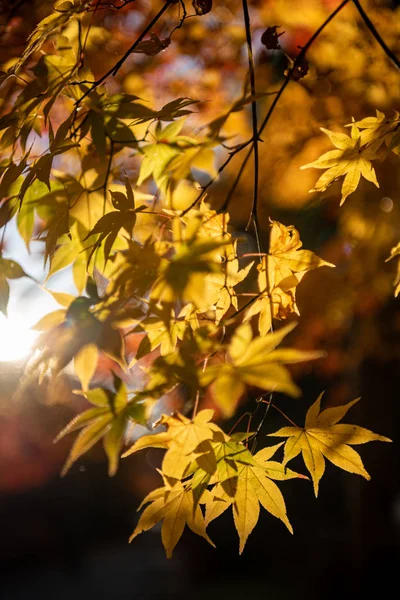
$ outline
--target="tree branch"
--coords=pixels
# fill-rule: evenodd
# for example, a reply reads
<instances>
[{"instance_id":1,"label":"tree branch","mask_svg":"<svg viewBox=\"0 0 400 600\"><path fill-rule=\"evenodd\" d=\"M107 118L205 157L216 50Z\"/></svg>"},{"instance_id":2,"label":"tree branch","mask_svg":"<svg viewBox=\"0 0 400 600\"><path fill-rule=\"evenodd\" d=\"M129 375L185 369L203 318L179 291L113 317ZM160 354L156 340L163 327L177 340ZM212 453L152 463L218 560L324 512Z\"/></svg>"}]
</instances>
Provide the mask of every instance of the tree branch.
<instances>
[{"instance_id":1,"label":"tree branch","mask_svg":"<svg viewBox=\"0 0 400 600\"><path fill-rule=\"evenodd\" d=\"M267 125L282 95L289 83L293 73L298 65L301 63L309 49L319 36L324 29L349 1L350 0L343 0L340 4L316 31L302 49L294 61L292 66L288 71L286 77L276 95L262 123L258 132L259 138ZM254 148L250 148L243 162L243 164L228 194L229 198L232 197L239 182L240 182L241 176Z\"/></svg>"},{"instance_id":2,"label":"tree branch","mask_svg":"<svg viewBox=\"0 0 400 600\"><path fill-rule=\"evenodd\" d=\"M371 21L358 0L353 0L353 3L358 11L363 20L365 24L372 34L385 53L391 60L395 65L396 67L400 69L400 61L392 51L387 45Z\"/></svg>"},{"instance_id":3,"label":"tree branch","mask_svg":"<svg viewBox=\"0 0 400 600\"><path fill-rule=\"evenodd\" d=\"M261 254L262 251L258 228L258 190L259 176L258 129L257 110L256 89L254 63L252 47L250 14L249 14L247 0L242 0L246 38L248 57L250 86L252 99L251 105L252 119L252 150L254 153L254 170L253 199L250 217L246 229L247 231L253 222L255 232L258 250Z\"/></svg>"},{"instance_id":4,"label":"tree branch","mask_svg":"<svg viewBox=\"0 0 400 600\"><path fill-rule=\"evenodd\" d=\"M126 60L144 38L151 30L164 13L168 9L172 2L172 0L167 0L162 7L145 28L135 41L125 53L117 62L113 67L91 85L87 91L75 102L75 108L77 108L82 101L86 97L96 88L100 85L111 75L115 76Z\"/></svg>"}]
</instances>

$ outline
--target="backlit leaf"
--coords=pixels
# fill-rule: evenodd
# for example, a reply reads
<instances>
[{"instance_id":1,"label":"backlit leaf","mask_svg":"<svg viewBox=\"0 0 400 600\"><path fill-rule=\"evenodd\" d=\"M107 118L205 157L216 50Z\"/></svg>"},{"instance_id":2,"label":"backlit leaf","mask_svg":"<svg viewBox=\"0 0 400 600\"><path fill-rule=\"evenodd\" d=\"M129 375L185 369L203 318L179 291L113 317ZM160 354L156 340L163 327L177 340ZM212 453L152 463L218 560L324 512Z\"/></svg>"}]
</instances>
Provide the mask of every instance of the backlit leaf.
<instances>
[{"instance_id":1,"label":"backlit leaf","mask_svg":"<svg viewBox=\"0 0 400 600\"><path fill-rule=\"evenodd\" d=\"M370 441L391 441L390 439L354 425L340 425L336 424L359 399L353 401L343 406L326 409L320 413L321 394L307 412L305 427L303 429L296 427L285 427L270 435L289 438L285 443L284 460L285 464L301 452L306 466L312 477L315 495L318 495L319 482L325 470L325 457L338 467L351 473L358 474L369 480L370 476L365 469L358 453L352 449L350 445L366 443Z\"/></svg>"},{"instance_id":2,"label":"backlit leaf","mask_svg":"<svg viewBox=\"0 0 400 600\"><path fill-rule=\"evenodd\" d=\"M322 131L328 135L333 143L338 149L327 152L314 162L305 165L301 167L302 169L311 168L327 169L317 182L310 192L321 192L326 190L338 177L344 176L344 180L342 186L342 194L340 204L343 204L347 197L357 189L361 176L379 187L371 160L377 157L375 148L371 147L363 147L363 139L356 124L353 123L351 127L351 137L344 134L336 134L322 128Z\"/></svg>"},{"instance_id":3,"label":"backlit leaf","mask_svg":"<svg viewBox=\"0 0 400 600\"><path fill-rule=\"evenodd\" d=\"M162 542L166 551L167 558L171 558L173 551L183 532L185 525L188 525L191 530L198 535L205 538L211 545L215 546L206 533L204 519L199 506L194 504L192 492L189 488L185 488L181 483L177 483L172 489L164 488L151 493L143 502L152 501L152 504L145 508L141 516L138 524L129 540L131 541L139 534L155 526L159 521L163 521L161 531Z\"/></svg>"}]
</instances>

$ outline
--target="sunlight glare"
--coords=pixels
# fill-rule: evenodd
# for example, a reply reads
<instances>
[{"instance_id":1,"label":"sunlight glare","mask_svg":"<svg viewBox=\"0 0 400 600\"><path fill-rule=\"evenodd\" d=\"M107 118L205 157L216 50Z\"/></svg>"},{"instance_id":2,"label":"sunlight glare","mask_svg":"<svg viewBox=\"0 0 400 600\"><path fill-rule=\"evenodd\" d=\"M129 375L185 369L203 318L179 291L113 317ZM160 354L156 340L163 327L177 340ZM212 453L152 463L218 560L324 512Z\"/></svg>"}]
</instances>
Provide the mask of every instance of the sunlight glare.
<instances>
[{"instance_id":1,"label":"sunlight glare","mask_svg":"<svg viewBox=\"0 0 400 600\"><path fill-rule=\"evenodd\" d=\"M34 342L38 336L39 332L31 330L27 324L15 314L8 318L4 317L4 315L0 314L0 362L4 362L21 360L27 357Z\"/></svg>"}]
</instances>

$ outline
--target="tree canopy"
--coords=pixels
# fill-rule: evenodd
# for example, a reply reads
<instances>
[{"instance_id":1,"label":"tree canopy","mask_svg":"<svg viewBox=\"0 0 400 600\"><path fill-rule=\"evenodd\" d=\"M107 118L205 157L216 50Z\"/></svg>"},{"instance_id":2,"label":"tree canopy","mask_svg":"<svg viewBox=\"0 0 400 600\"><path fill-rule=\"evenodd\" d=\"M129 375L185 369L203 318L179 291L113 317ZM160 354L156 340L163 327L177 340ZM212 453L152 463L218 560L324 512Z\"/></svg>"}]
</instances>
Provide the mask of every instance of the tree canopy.
<instances>
[{"instance_id":1,"label":"tree canopy","mask_svg":"<svg viewBox=\"0 0 400 600\"><path fill-rule=\"evenodd\" d=\"M88 407L61 430L57 439L78 431L63 470L63 475L100 440L107 456L110 476L116 473L121 459L152 446L166 450L159 470L163 483L143 500L145 506L131 539L162 521L161 538L169 558L186 525L213 545L207 526L231 507L241 553L259 518L260 505L292 531L283 496L285 479L309 480L317 497L326 459L340 469L370 479L354 445L391 440L357 425L343 424L342 419L358 399L306 398L305 425L298 425L280 406L280 396L301 397L300 374L313 373L330 358L323 331L344 330L369 288L379 305L400 292L400 208L390 197L398 195L398 181L393 175L400 149L398 90L397 25L391 8L381 2L350 0L265 1L159 0L77 0L9 2L2 8L2 62L0 66L0 311L7 317L11 281L32 275L7 248L12 223L28 249L39 240L43 259L43 278L33 284L46 288L60 306L35 324L38 334L19 394L31 380L53 380L71 364ZM326 251L318 224L334 222L336 251ZM76 293L51 289L54 275L71 273ZM280 414L283 427L273 432L267 418L272 410ZM293 471L287 464L301 454L307 474ZM312 334L311 312L318 312L323 332ZM180 397L179 410L171 413L167 399L174 393ZM148 435L136 436L135 425L148 428ZM104 356L111 376L103 383ZM271 445L270 435L284 440ZM302 289L316 290L302 297Z\"/></svg>"}]
</instances>

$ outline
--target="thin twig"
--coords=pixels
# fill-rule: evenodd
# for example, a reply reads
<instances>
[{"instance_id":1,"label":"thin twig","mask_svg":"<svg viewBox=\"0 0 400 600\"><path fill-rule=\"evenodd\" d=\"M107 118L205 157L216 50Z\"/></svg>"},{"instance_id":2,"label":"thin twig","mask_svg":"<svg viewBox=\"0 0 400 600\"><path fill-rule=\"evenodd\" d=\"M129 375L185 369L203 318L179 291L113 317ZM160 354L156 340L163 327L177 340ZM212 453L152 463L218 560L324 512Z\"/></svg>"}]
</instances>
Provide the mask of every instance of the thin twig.
<instances>
[{"instance_id":1,"label":"thin twig","mask_svg":"<svg viewBox=\"0 0 400 600\"><path fill-rule=\"evenodd\" d=\"M135 41L125 53L117 62L113 67L97 80L91 84L91 87L75 102L75 108L77 108L82 101L86 97L95 89L100 85L111 75L115 76L128 57L133 53L136 48L143 39L151 30L171 4L173 0L168 0L148 24L142 32L136 39Z\"/></svg>"},{"instance_id":2,"label":"thin twig","mask_svg":"<svg viewBox=\"0 0 400 600\"><path fill-rule=\"evenodd\" d=\"M260 137L268 123L282 95L290 81L293 73L299 64L301 63L310 47L316 40L324 29L349 1L350 0L343 0L340 5L336 8L320 27L314 33L295 59L292 66L288 71L286 77L276 95L262 123L258 132L258 136ZM230 199L232 197L240 180L246 165L253 151L253 147L251 147L245 157L241 168L228 194ZM224 205L227 204L225 201Z\"/></svg>"},{"instance_id":3,"label":"thin twig","mask_svg":"<svg viewBox=\"0 0 400 600\"><path fill-rule=\"evenodd\" d=\"M112 3L108 3L100 2L94 7L90 6L86 9L86 13L95 12L98 10L120 10L124 8L131 3L135 1L136 0L122 0L122 4L118 6L117 6Z\"/></svg>"},{"instance_id":4,"label":"thin twig","mask_svg":"<svg viewBox=\"0 0 400 600\"><path fill-rule=\"evenodd\" d=\"M371 21L358 0L353 0L353 2L364 22L378 43L387 55L392 61L396 66L396 67L400 69L400 61L393 52L387 45Z\"/></svg>"},{"instance_id":5,"label":"thin twig","mask_svg":"<svg viewBox=\"0 0 400 600\"><path fill-rule=\"evenodd\" d=\"M251 27L250 18L248 10L247 0L242 0L248 53L249 71L249 76L252 100L251 106L252 110L252 140L253 144L251 149L254 153L254 171L253 198L250 216L245 232L253 225L258 252L260 256L263 250L260 233L258 217L258 194L259 172L259 157L258 146L259 136L258 131L257 108L254 64L251 37ZM268 270L268 258L266 258L266 273L267 293L269 301L270 317L270 328L272 334L273 332L273 310L270 280ZM263 262L261 256L259 258L260 264Z\"/></svg>"},{"instance_id":6,"label":"thin twig","mask_svg":"<svg viewBox=\"0 0 400 600\"><path fill-rule=\"evenodd\" d=\"M211 185L218 179L220 175L225 169L236 154L252 143L252 139L248 140L248 141L238 145L238 146L231 150L227 158L222 165L218 168L217 173L208 183L203 186L199 194L191 204L190 206L183 211L181 216L185 215L205 196L206 192ZM222 212L220 208L218 213Z\"/></svg>"},{"instance_id":7,"label":"thin twig","mask_svg":"<svg viewBox=\"0 0 400 600\"><path fill-rule=\"evenodd\" d=\"M110 155L107 167L107 169L103 186L104 190L103 207L103 216L105 213L106 209L107 191L107 187L109 176L111 171L111 167L114 154L114 143L111 139L110 142Z\"/></svg>"},{"instance_id":8,"label":"thin twig","mask_svg":"<svg viewBox=\"0 0 400 600\"><path fill-rule=\"evenodd\" d=\"M296 423L289 417L277 406L270 401L266 400L263 400L260 402L268 404L276 410L293 426L300 429Z\"/></svg>"},{"instance_id":9,"label":"thin twig","mask_svg":"<svg viewBox=\"0 0 400 600\"><path fill-rule=\"evenodd\" d=\"M247 412L242 414L232 427L229 432L228 435L231 435L233 432L237 427L242 420L247 416L251 415L251 412Z\"/></svg>"},{"instance_id":10,"label":"thin twig","mask_svg":"<svg viewBox=\"0 0 400 600\"><path fill-rule=\"evenodd\" d=\"M250 150L247 154L243 161L241 165L234 181L228 193L224 202L220 208L219 207L218 213L226 212L238 184L253 150Z\"/></svg>"},{"instance_id":11,"label":"thin twig","mask_svg":"<svg viewBox=\"0 0 400 600\"><path fill-rule=\"evenodd\" d=\"M9 221L8 221L4 224L0 243L0 254L3 252L4 248L4 243L7 226ZM11 213L11 209L9 213L10 215Z\"/></svg>"},{"instance_id":12,"label":"thin twig","mask_svg":"<svg viewBox=\"0 0 400 600\"><path fill-rule=\"evenodd\" d=\"M258 407L257 406L254 412L254 413L249 413L249 416L246 431L247 436L246 438L246 442L245 444L247 449L248 449L250 433L251 424L252 422L253 416L257 410Z\"/></svg>"},{"instance_id":13,"label":"thin twig","mask_svg":"<svg viewBox=\"0 0 400 600\"><path fill-rule=\"evenodd\" d=\"M196 397L193 409L192 416L192 420L194 419L197 413L200 397L200 389L198 389L196 393ZM210 356L208 356L204 359L203 366L203 372L204 372L207 366Z\"/></svg>"},{"instance_id":14,"label":"thin twig","mask_svg":"<svg viewBox=\"0 0 400 600\"><path fill-rule=\"evenodd\" d=\"M256 431L252 437L251 439L253 439L253 443L251 449L251 453L254 454L256 449L257 443L257 439L261 432L269 411L272 403L273 393L274 392L270 392L269 395L269 401L266 406L264 413L260 421ZM260 404L265 395L265 394L258 399L258 405Z\"/></svg>"},{"instance_id":15,"label":"thin twig","mask_svg":"<svg viewBox=\"0 0 400 600\"><path fill-rule=\"evenodd\" d=\"M250 17L248 7L247 0L242 0L246 38L248 56L249 74L250 85L252 100L251 104L252 120L252 149L254 153L254 169L253 198L251 212L249 221L246 230L246 232L252 222L253 223L255 231L258 250L261 254L262 251L258 228L258 190L259 174L258 131L257 108L255 74L252 46Z\"/></svg>"}]
</instances>

